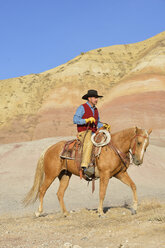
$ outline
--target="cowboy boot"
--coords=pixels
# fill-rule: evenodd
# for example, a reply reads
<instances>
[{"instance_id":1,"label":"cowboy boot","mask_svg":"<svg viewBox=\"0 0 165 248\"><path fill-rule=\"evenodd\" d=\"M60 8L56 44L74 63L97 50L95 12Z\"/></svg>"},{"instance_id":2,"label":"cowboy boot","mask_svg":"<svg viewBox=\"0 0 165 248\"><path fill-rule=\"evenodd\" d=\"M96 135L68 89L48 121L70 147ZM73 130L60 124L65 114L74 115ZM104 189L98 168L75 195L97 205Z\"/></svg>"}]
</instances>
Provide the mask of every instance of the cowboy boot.
<instances>
[{"instance_id":1,"label":"cowboy boot","mask_svg":"<svg viewBox=\"0 0 165 248\"><path fill-rule=\"evenodd\" d=\"M87 167L83 168L83 170L84 174L88 176L88 177L92 177L95 173L95 169L94 166L89 166L91 167Z\"/></svg>"}]
</instances>

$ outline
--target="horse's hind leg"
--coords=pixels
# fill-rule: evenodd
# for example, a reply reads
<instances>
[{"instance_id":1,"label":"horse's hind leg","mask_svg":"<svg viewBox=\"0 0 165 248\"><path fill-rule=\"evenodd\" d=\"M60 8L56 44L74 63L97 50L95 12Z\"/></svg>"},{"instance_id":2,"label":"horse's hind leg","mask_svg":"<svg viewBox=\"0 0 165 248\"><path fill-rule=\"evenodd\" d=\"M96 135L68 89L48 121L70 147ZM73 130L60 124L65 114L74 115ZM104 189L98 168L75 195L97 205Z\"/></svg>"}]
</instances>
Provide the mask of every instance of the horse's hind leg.
<instances>
[{"instance_id":1,"label":"horse's hind leg","mask_svg":"<svg viewBox=\"0 0 165 248\"><path fill-rule=\"evenodd\" d=\"M57 194L58 199L60 204L61 209L65 217L66 215L67 217L68 213L65 206L63 198L64 196L64 194L69 184L69 181L72 174L70 172L62 171L59 176L60 183L59 188Z\"/></svg>"},{"instance_id":2,"label":"horse's hind leg","mask_svg":"<svg viewBox=\"0 0 165 248\"><path fill-rule=\"evenodd\" d=\"M98 211L99 216L104 216L103 207L103 202L105 197L106 191L108 185L109 179L109 171L108 173L104 172L105 173L100 173L100 195L99 193L100 197Z\"/></svg>"},{"instance_id":3,"label":"horse's hind leg","mask_svg":"<svg viewBox=\"0 0 165 248\"><path fill-rule=\"evenodd\" d=\"M131 210L132 214L136 214L137 208L137 201L138 203L137 197L136 186L135 184L130 177L127 172L122 172L118 174L115 177L117 178L125 184L129 186L132 190L133 194L133 205Z\"/></svg>"},{"instance_id":4,"label":"horse's hind leg","mask_svg":"<svg viewBox=\"0 0 165 248\"><path fill-rule=\"evenodd\" d=\"M50 178L45 175L45 178L42 185L41 186L39 192L39 199L40 203L39 206L38 211L35 212L36 217L38 217L42 214L43 210L43 199L46 192L49 187L54 180L56 178Z\"/></svg>"}]
</instances>

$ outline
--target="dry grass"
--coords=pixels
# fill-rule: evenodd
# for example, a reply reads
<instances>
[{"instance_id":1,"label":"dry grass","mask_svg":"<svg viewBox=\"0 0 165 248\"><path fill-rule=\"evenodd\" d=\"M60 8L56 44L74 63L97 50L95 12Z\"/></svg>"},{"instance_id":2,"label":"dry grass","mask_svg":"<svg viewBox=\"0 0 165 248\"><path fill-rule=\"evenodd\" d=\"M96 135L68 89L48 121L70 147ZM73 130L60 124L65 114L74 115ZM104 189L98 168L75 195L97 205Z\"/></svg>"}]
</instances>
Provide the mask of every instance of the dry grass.
<instances>
[{"instance_id":1,"label":"dry grass","mask_svg":"<svg viewBox=\"0 0 165 248\"><path fill-rule=\"evenodd\" d=\"M161 203L156 199L148 200L146 199L142 201L139 206L139 210L144 212L145 211L153 210L154 209L160 208L164 205Z\"/></svg>"},{"instance_id":2,"label":"dry grass","mask_svg":"<svg viewBox=\"0 0 165 248\"><path fill-rule=\"evenodd\" d=\"M156 215L158 216L154 216L149 219L149 221L153 221L165 223L165 215Z\"/></svg>"}]
</instances>

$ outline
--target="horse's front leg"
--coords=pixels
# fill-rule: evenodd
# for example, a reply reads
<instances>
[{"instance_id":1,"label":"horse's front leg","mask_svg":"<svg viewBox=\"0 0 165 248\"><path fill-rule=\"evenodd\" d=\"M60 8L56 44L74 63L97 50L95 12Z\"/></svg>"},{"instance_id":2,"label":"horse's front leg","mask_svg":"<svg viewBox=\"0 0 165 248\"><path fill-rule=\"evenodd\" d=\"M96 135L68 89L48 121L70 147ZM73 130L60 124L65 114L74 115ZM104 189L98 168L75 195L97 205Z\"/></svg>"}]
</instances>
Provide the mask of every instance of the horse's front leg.
<instances>
[{"instance_id":1,"label":"horse's front leg","mask_svg":"<svg viewBox=\"0 0 165 248\"><path fill-rule=\"evenodd\" d=\"M137 197L136 186L135 184L130 177L127 172L122 172L118 174L115 177L119 179L121 181L127 185L132 189L133 195L133 205L131 209L132 214L136 214L137 208L137 204L138 202Z\"/></svg>"},{"instance_id":2,"label":"horse's front leg","mask_svg":"<svg viewBox=\"0 0 165 248\"><path fill-rule=\"evenodd\" d=\"M105 172L100 172L100 196L98 211L99 216L104 216L103 207L103 202L105 197L106 191L108 184L109 180L110 176L109 178L109 173Z\"/></svg>"}]
</instances>

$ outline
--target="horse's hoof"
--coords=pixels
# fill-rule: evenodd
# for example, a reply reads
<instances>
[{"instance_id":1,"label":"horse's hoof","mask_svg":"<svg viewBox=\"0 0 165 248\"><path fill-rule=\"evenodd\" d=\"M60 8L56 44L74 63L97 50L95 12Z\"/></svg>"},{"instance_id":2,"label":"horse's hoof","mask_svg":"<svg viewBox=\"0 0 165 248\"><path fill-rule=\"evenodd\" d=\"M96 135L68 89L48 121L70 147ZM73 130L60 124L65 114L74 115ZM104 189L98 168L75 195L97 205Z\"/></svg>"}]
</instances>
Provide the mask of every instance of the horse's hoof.
<instances>
[{"instance_id":1,"label":"horse's hoof","mask_svg":"<svg viewBox=\"0 0 165 248\"><path fill-rule=\"evenodd\" d=\"M105 214L103 215L99 215L99 218L106 218Z\"/></svg>"},{"instance_id":2,"label":"horse's hoof","mask_svg":"<svg viewBox=\"0 0 165 248\"><path fill-rule=\"evenodd\" d=\"M35 215L37 218L41 216L41 213L37 211L36 210Z\"/></svg>"},{"instance_id":3,"label":"horse's hoof","mask_svg":"<svg viewBox=\"0 0 165 248\"><path fill-rule=\"evenodd\" d=\"M99 218L106 218L106 215L104 213L100 213L98 214Z\"/></svg>"},{"instance_id":4,"label":"horse's hoof","mask_svg":"<svg viewBox=\"0 0 165 248\"><path fill-rule=\"evenodd\" d=\"M64 212L63 215L64 217L68 217L69 216L69 212Z\"/></svg>"},{"instance_id":5,"label":"horse's hoof","mask_svg":"<svg viewBox=\"0 0 165 248\"><path fill-rule=\"evenodd\" d=\"M132 216L133 215L137 214L136 210L132 208L131 211Z\"/></svg>"}]
</instances>

